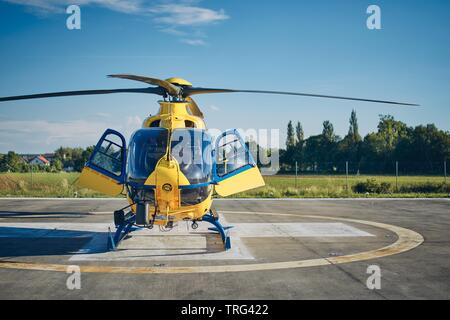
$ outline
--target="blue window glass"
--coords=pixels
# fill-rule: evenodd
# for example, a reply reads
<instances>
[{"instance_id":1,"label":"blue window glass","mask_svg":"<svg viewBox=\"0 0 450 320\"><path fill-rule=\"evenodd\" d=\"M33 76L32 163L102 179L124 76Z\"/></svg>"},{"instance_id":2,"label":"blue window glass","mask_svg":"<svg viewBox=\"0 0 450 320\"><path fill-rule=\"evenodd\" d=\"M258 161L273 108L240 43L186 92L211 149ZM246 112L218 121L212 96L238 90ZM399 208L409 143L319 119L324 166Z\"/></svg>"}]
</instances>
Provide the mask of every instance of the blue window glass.
<instances>
[{"instance_id":1,"label":"blue window glass","mask_svg":"<svg viewBox=\"0 0 450 320\"><path fill-rule=\"evenodd\" d=\"M250 155L245 145L241 139L240 136L233 132L227 132L218 139L216 147L217 147L216 154L216 173L219 177L223 177L236 171L248 165L254 165L254 162L251 160Z\"/></svg>"},{"instance_id":2,"label":"blue window glass","mask_svg":"<svg viewBox=\"0 0 450 320\"><path fill-rule=\"evenodd\" d=\"M172 155L177 161L179 163L180 169L189 181L191 185L210 182L212 173L212 140L210 135L204 130L187 128L189 129L177 129L173 131L171 139L171 149Z\"/></svg>"},{"instance_id":3,"label":"blue window glass","mask_svg":"<svg viewBox=\"0 0 450 320\"><path fill-rule=\"evenodd\" d=\"M108 134L103 140L101 144L93 155L90 160L90 164L94 166L104 170L118 177L121 176L122 170L122 164L124 160L122 157L122 151L124 148L123 144L120 138L114 134Z\"/></svg>"},{"instance_id":4,"label":"blue window glass","mask_svg":"<svg viewBox=\"0 0 450 320\"><path fill-rule=\"evenodd\" d=\"M135 131L130 141L128 156L128 180L136 182L143 183L155 169L158 162L165 154L166 152L168 136L168 130L164 128L146 128Z\"/></svg>"}]
</instances>

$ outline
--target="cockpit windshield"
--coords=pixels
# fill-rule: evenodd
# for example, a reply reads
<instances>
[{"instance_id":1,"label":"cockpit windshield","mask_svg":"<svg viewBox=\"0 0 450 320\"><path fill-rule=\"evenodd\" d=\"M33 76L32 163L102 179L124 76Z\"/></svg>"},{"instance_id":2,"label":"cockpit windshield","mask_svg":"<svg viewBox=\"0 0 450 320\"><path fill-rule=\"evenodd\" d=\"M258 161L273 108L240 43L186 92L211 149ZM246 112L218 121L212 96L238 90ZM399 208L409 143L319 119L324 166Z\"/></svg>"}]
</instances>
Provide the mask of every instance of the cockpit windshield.
<instances>
[{"instance_id":1,"label":"cockpit windshield","mask_svg":"<svg viewBox=\"0 0 450 320\"><path fill-rule=\"evenodd\" d=\"M211 182L212 170L212 140L210 135L205 130L186 128L173 130L171 138L171 154L173 158L177 160L181 171L189 181L191 185L207 183ZM164 128L144 128L135 132L130 140L127 165L128 181L132 182L143 183L155 169L158 162L166 153L168 137L168 130Z\"/></svg>"},{"instance_id":2,"label":"cockpit windshield","mask_svg":"<svg viewBox=\"0 0 450 320\"><path fill-rule=\"evenodd\" d=\"M211 182L212 171L212 140L210 135L204 130L198 129L185 128L173 130L171 140L171 149L172 155L177 161L179 163L180 169L189 181L191 185Z\"/></svg>"},{"instance_id":3,"label":"cockpit windshield","mask_svg":"<svg viewBox=\"0 0 450 320\"><path fill-rule=\"evenodd\" d=\"M128 180L141 183L147 179L150 174L154 171L158 162L166 153L168 134L168 130L164 128L146 128L135 131L130 141L128 155Z\"/></svg>"}]
</instances>

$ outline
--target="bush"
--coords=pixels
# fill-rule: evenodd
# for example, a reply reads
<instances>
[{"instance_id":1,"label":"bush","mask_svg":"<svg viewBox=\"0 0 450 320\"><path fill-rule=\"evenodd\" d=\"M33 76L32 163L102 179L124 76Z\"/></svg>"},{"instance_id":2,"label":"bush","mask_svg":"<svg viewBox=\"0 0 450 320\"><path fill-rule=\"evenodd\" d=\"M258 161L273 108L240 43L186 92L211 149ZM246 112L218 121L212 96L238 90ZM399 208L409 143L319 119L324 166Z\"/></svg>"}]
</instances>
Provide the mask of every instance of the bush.
<instances>
[{"instance_id":1,"label":"bush","mask_svg":"<svg viewBox=\"0 0 450 320\"><path fill-rule=\"evenodd\" d=\"M387 182L384 182L380 183L375 180L377 179L367 179L367 181L365 182L360 182L354 185L352 189L356 193L366 193L383 194L387 194L392 193L392 184Z\"/></svg>"},{"instance_id":2,"label":"bush","mask_svg":"<svg viewBox=\"0 0 450 320\"><path fill-rule=\"evenodd\" d=\"M449 193L450 191L450 187L448 184L442 183L435 183L430 182L426 183L418 184L404 185L400 186L399 191L402 193Z\"/></svg>"},{"instance_id":3,"label":"bush","mask_svg":"<svg viewBox=\"0 0 450 320\"><path fill-rule=\"evenodd\" d=\"M419 194L442 193L450 193L450 186L444 183L440 183L426 182L427 183L409 184L404 184L399 186L398 193L409 194L407 193ZM365 182L360 182L353 186L353 191L356 193L387 194L393 193L393 187L391 183L383 182L379 183L374 179L369 179Z\"/></svg>"},{"instance_id":4,"label":"bush","mask_svg":"<svg viewBox=\"0 0 450 320\"><path fill-rule=\"evenodd\" d=\"M393 188L391 183L386 182L382 182L380 185L378 194L379 193L388 194L393 192Z\"/></svg>"},{"instance_id":5,"label":"bush","mask_svg":"<svg viewBox=\"0 0 450 320\"><path fill-rule=\"evenodd\" d=\"M281 192L276 188L269 186L267 186L257 190L254 195L258 197L265 198L280 198L281 196Z\"/></svg>"},{"instance_id":6,"label":"bush","mask_svg":"<svg viewBox=\"0 0 450 320\"><path fill-rule=\"evenodd\" d=\"M289 187L287 189L283 190L282 194L284 195L282 196L290 197L299 196L299 190L295 188Z\"/></svg>"}]
</instances>

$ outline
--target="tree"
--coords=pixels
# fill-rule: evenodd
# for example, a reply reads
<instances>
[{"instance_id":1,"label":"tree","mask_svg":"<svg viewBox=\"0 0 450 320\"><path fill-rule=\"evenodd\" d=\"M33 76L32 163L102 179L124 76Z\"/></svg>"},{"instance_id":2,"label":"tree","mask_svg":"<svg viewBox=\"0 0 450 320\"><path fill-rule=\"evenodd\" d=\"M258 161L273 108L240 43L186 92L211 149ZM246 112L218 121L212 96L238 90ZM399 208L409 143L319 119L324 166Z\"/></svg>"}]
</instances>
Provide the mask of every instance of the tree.
<instances>
[{"instance_id":1,"label":"tree","mask_svg":"<svg viewBox=\"0 0 450 320\"><path fill-rule=\"evenodd\" d=\"M63 167L63 164L61 160L60 159L56 159L54 162L53 166L54 166L55 171L59 172L62 171Z\"/></svg>"},{"instance_id":2,"label":"tree","mask_svg":"<svg viewBox=\"0 0 450 320\"><path fill-rule=\"evenodd\" d=\"M355 109L354 111L353 109L351 115L349 122L350 124L348 135L351 140L354 144L361 142L361 137L359 133L359 129L358 122Z\"/></svg>"},{"instance_id":3,"label":"tree","mask_svg":"<svg viewBox=\"0 0 450 320\"><path fill-rule=\"evenodd\" d=\"M335 142L336 138L334 131L334 128L331 122L327 120L323 122L323 128L322 135L326 142Z\"/></svg>"},{"instance_id":4,"label":"tree","mask_svg":"<svg viewBox=\"0 0 450 320\"><path fill-rule=\"evenodd\" d=\"M294 130L293 126L292 121L289 121L287 129L287 134L286 145L287 149L289 149L295 146L295 141Z\"/></svg>"},{"instance_id":5,"label":"tree","mask_svg":"<svg viewBox=\"0 0 450 320\"><path fill-rule=\"evenodd\" d=\"M300 122L297 122L296 129L296 133L297 145L298 145L302 146L304 142L304 132L302 126Z\"/></svg>"},{"instance_id":6,"label":"tree","mask_svg":"<svg viewBox=\"0 0 450 320\"><path fill-rule=\"evenodd\" d=\"M394 154L395 158L402 163L402 168L408 172L423 173L438 173L442 172L443 163L448 157L448 153L450 146L450 137L449 133L438 129L434 124L429 124L425 126L421 125L408 130L408 134L400 138L396 146Z\"/></svg>"},{"instance_id":7,"label":"tree","mask_svg":"<svg viewBox=\"0 0 450 320\"><path fill-rule=\"evenodd\" d=\"M295 130L296 134L296 143L294 152L293 157L293 163L297 162L298 166L302 171L303 169L304 155L304 146L305 142L304 137L304 132L302 126L300 122L297 122Z\"/></svg>"},{"instance_id":8,"label":"tree","mask_svg":"<svg viewBox=\"0 0 450 320\"><path fill-rule=\"evenodd\" d=\"M63 164L63 168L72 167L76 171L81 171L88 160L93 151L96 146L90 146L85 149L81 148L70 148L62 147L58 148L55 152L55 161L58 160Z\"/></svg>"},{"instance_id":9,"label":"tree","mask_svg":"<svg viewBox=\"0 0 450 320\"><path fill-rule=\"evenodd\" d=\"M312 136L308 138L305 142L304 154L304 160L306 164L308 170L316 171L319 170L320 164L323 160L321 155L322 153L323 139L323 135L315 135L317 136Z\"/></svg>"},{"instance_id":10,"label":"tree","mask_svg":"<svg viewBox=\"0 0 450 320\"><path fill-rule=\"evenodd\" d=\"M328 120L323 122L322 141L320 148L320 156L322 164L321 165L322 169L328 171L334 171L336 166L335 161L336 154L339 138L335 133L333 124Z\"/></svg>"},{"instance_id":11,"label":"tree","mask_svg":"<svg viewBox=\"0 0 450 320\"><path fill-rule=\"evenodd\" d=\"M369 133L364 139L361 149L362 156L361 163L361 170L367 173L383 173L386 169L384 147L384 140L379 134L375 133Z\"/></svg>"},{"instance_id":12,"label":"tree","mask_svg":"<svg viewBox=\"0 0 450 320\"><path fill-rule=\"evenodd\" d=\"M352 168L359 171L359 167L361 158L361 151L362 139L359 132L358 122L355 109L353 110L350 117L349 122L350 126L347 134L342 141L340 141L337 147L335 158L336 163L340 168L343 173L345 167L345 163L348 161L351 169Z\"/></svg>"},{"instance_id":13,"label":"tree","mask_svg":"<svg viewBox=\"0 0 450 320\"><path fill-rule=\"evenodd\" d=\"M10 151L5 155L4 155L0 164L0 171L5 172L20 172L24 171L26 165L25 164L23 160L19 155L12 151Z\"/></svg>"},{"instance_id":14,"label":"tree","mask_svg":"<svg viewBox=\"0 0 450 320\"><path fill-rule=\"evenodd\" d=\"M380 121L378 125L378 133L385 141L385 147L387 152L392 152L395 148L396 145L400 138L405 137L408 132L408 128L406 124L400 121L396 121L393 116L389 115L380 115Z\"/></svg>"},{"instance_id":15,"label":"tree","mask_svg":"<svg viewBox=\"0 0 450 320\"><path fill-rule=\"evenodd\" d=\"M287 128L286 148L286 152L280 153L280 161L286 164L286 166L283 166L283 170L290 171L295 163L294 159L296 142L295 139L295 135L293 126L292 121L289 121Z\"/></svg>"}]
</instances>

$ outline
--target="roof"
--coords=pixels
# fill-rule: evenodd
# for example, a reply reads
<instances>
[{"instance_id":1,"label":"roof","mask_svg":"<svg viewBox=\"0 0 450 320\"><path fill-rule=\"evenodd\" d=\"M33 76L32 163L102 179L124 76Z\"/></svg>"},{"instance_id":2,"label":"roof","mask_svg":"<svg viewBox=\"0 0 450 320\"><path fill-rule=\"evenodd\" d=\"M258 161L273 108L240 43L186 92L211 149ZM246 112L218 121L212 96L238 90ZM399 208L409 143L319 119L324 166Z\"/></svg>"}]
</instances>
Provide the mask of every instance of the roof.
<instances>
[{"instance_id":1,"label":"roof","mask_svg":"<svg viewBox=\"0 0 450 320\"><path fill-rule=\"evenodd\" d=\"M43 162L47 164L48 162L49 164L49 160L47 160L44 156L40 155L39 157L38 155L38 159L39 159Z\"/></svg>"},{"instance_id":2,"label":"roof","mask_svg":"<svg viewBox=\"0 0 450 320\"><path fill-rule=\"evenodd\" d=\"M38 156L37 156L31 160L37 159L44 163L44 164L48 164L51 162L44 157L45 156L40 155Z\"/></svg>"}]
</instances>

